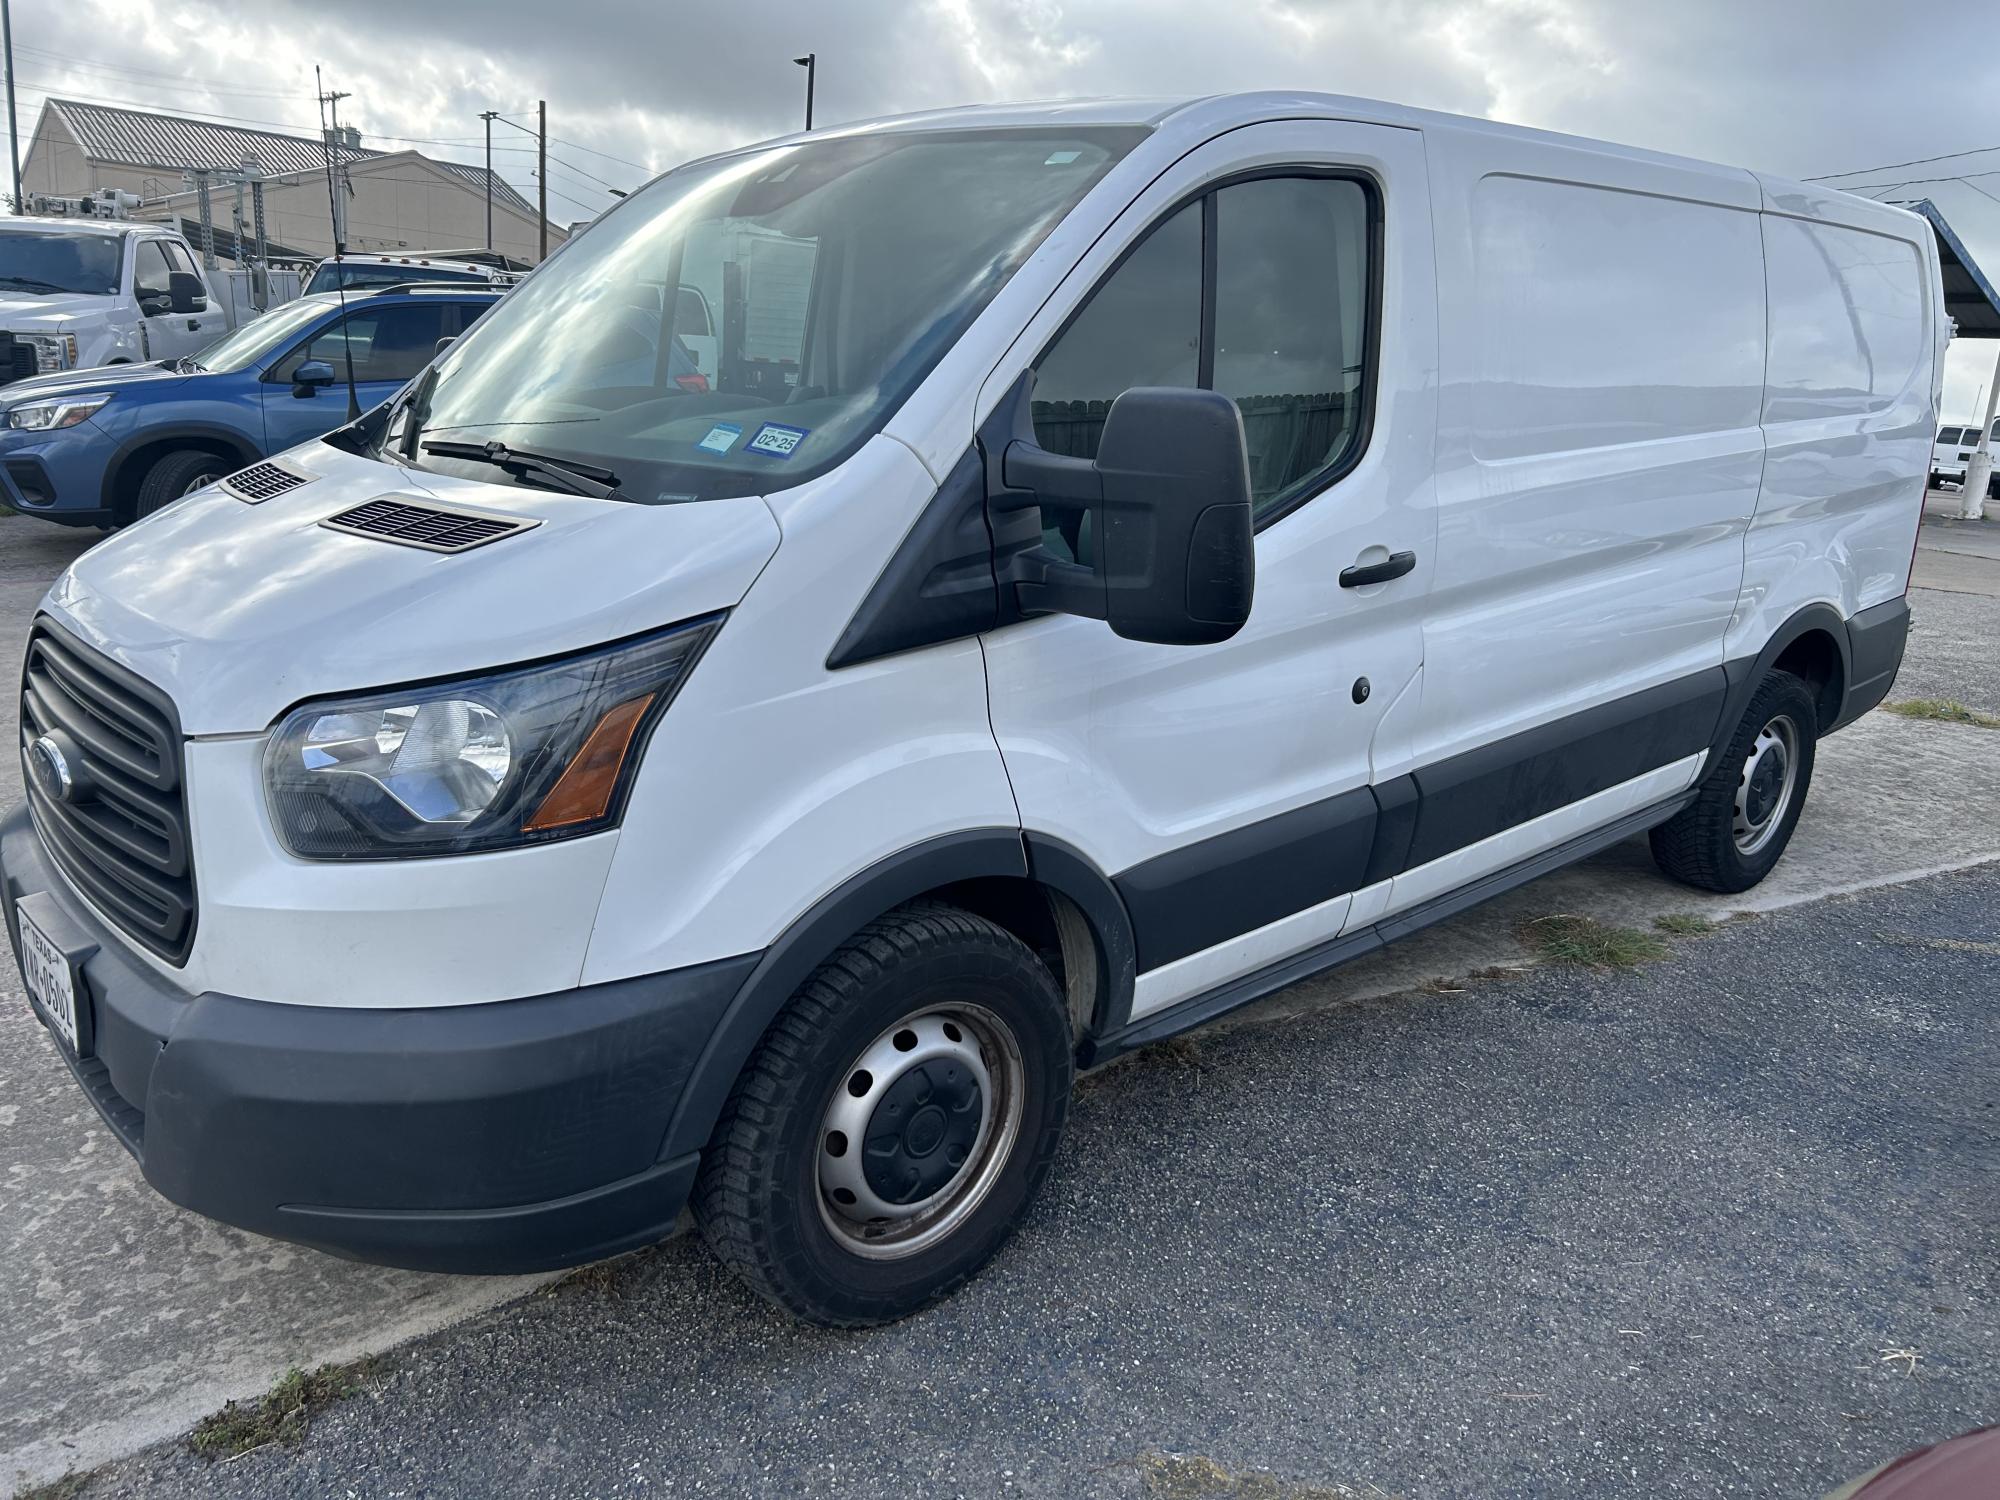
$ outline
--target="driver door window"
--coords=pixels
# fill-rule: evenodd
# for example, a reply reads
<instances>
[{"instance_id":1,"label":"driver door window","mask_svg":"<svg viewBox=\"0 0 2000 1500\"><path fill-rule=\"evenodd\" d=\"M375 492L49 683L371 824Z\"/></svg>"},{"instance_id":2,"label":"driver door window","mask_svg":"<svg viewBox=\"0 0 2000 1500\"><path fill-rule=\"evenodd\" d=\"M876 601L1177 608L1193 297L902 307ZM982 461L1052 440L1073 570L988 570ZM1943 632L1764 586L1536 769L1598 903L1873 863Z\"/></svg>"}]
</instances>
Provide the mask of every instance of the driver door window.
<instances>
[{"instance_id":1,"label":"driver door window","mask_svg":"<svg viewBox=\"0 0 2000 1500\"><path fill-rule=\"evenodd\" d=\"M414 377L434 357L438 340L444 336L444 303L398 305L354 313L300 345L272 368L271 381L289 384L300 366L309 361L324 361L334 368L337 384L346 380L346 362L351 349L356 383L403 383Z\"/></svg>"},{"instance_id":2,"label":"driver door window","mask_svg":"<svg viewBox=\"0 0 2000 1500\"><path fill-rule=\"evenodd\" d=\"M155 299L166 303L170 297L170 266L158 240L148 239L138 245L135 252L134 297L142 304ZM149 316L166 314L167 309L161 308L148 313Z\"/></svg>"},{"instance_id":3,"label":"driver door window","mask_svg":"<svg viewBox=\"0 0 2000 1500\"><path fill-rule=\"evenodd\" d=\"M1369 261L1375 210L1372 190L1354 178L1313 175L1268 177L1227 185L1189 204L1155 227L1097 289L1038 362L1032 413L1038 442L1053 453L1094 458L1110 403L1125 390L1142 385L1196 386L1228 394L1242 411L1257 518L1271 519L1317 492L1357 457L1370 381Z\"/></svg>"}]
</instances>

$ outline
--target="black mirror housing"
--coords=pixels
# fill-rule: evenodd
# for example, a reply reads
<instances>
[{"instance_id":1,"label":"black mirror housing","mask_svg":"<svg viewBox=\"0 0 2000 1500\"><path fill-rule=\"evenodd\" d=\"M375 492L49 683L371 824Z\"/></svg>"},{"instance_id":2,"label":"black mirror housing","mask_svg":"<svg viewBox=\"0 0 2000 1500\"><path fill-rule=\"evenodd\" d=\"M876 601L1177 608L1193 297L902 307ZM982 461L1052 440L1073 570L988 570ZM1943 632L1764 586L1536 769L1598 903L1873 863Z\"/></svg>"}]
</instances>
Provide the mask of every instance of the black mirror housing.
<instances>
[{"instance_id":1,"label":"black mirror housing","mask_svg":"<svg viewBox=\"0 0 2000 1500\"><path fill-rule=\"evenodd\" d=\"M1088 563L1065 563L1037 545L1015 556L1010 570L1023 612L1057 611L1104 619L1120 637L1163 644L1208 645L1231 638L1247 620L1254 596L1254 532L1246 446L1239 408L1221 393L1189 388L1132 388L1117 398L1107 415L1095 461L1053 455L1018 437L1007 445L1001 468L1006 491L1027 493L1017 502L1092 516L1095 554Z\"/></svg>"},{"instance_id":2,"label":"black mirror housing","mask_svg":"<svg viewBox=\"0 0 2000 1500\"><path fill-rule=\"evenodd\" d=\"M206 289L200 277L190 272L171 271L168 276L170 309L174 314L197 313L207 309Z\"/></svg>"},{"instance_id":3,"label":"black mirror housing","mask_svg":"<svg viewBox=\"0 0 2000 1500\"><path fill-rule=\"evenodd\" d=\"M337 378L332 363L321 360L312 360L301 363L296 369L292 378L294 397L307 398L316 395L319 389L331 386Z\"/></svg>"}]
</instances>

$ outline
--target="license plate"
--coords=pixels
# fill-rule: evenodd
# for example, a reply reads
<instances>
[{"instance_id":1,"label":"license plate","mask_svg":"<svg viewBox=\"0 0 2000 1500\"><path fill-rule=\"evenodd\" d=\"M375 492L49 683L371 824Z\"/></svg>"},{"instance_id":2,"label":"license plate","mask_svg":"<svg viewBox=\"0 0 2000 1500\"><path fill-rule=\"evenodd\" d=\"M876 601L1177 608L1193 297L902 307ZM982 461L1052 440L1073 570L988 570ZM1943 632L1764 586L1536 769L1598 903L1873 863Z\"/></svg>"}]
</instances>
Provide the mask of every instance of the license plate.
<instances>
[{"instance_id":1,"label":"license plate","mask_svg":"<svg viewBox=\"0 0 2000 1500\"><path fill-rule=\"evenodd\" d=\"M27 912L17 907L18 927L22 945L22 968L29 996L51 1027L73 1053L80 1053L75 973L64 951L38 928Z\"/></svg>"}]
</instances>

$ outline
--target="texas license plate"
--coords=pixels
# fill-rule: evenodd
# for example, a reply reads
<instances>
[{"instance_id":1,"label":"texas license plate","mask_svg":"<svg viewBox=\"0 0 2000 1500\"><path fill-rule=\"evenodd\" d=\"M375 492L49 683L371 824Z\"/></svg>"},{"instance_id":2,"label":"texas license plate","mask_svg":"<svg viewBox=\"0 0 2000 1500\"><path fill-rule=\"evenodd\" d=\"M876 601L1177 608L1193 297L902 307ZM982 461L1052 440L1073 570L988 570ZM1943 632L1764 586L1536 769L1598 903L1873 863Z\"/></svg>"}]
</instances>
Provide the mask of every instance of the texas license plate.
<instances>
[{"instance_id":1,"label":"texas license plate","mask_svg":"<svg viewBox=\"0 0 2000 1500\"><path fill-rule=\"evenodd\" d=\"M75 971L64 951L38 927L27 911L17 907L18 926L22 947L22 968L29 996L49 1025L74 1055L80 1053Z\"/></svg>"}]
</instances>

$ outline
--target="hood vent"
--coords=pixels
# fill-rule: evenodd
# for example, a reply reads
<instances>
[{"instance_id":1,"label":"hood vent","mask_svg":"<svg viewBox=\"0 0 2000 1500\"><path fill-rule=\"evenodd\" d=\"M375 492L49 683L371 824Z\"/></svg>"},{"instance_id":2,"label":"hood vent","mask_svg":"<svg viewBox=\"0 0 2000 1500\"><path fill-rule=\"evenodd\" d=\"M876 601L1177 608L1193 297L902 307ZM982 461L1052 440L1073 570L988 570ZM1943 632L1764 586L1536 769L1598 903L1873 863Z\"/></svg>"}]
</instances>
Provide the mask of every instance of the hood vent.
<instances>
[{"instance_id":1,"label":"hood vent","mask_svg":"<svg viewBox=\"0 0 2000 1500\"><path fill-rule=\"evenodd\" d=\"M539 520L455 508L393 496L382 496L328 517L319 524L329 529L440 553L461 553L539 525Z\"/></svg>"},{"instance_id":2,"label":"hood vent","mask_svg":"<svg viewBox=\"0 0 2000 1500\"><path fill-rule=\"evenodd\" d=\"M317 476L288 467L275 461L266 460L228 476L223 481L223 487L247 503L256 504L313 481Z\"/></svg>"}]
</instances>

